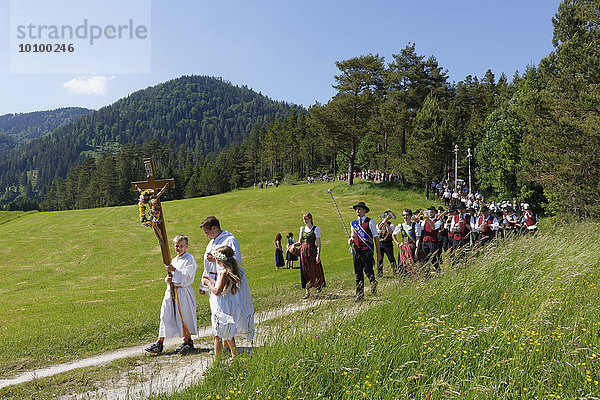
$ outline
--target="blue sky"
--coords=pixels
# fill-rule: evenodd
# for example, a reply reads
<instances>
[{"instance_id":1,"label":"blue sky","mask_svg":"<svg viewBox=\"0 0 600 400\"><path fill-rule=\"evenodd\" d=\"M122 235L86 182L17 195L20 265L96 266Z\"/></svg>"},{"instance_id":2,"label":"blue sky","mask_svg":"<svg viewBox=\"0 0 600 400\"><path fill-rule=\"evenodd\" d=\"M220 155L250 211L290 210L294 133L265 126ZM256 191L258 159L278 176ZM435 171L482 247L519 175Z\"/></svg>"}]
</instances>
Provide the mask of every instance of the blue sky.
<instances>
[{"instance_id":1,"label":"blue sky","mask_svg":"<svg viewBox=\"0 0 600 400\"><path fill-rule=\"evenodd\" d=\"M42 0L0 0L0 88L0 114L52 109L69 106L79 106L97 109L141 89L184 75L205 75L218 76L235 84L245 85L274 99L309 106L315 102L326 103L334 94L335 61L371 53L384 56L387 63L409 43L416 43L417 54L435 57L453 82L457 82L469 75L482 77L489 68L498 78L503 71L510 79L516 70L523 71L528 64L536 64L552 50L552 18L560 4L558 0L523 0L483 1L479 0L381 1L245 1L189 1L121 0L130 7L125 11L114 12L105 2L82 0L45 1L55 7L53 15L41 9ZM112 45L117 41L100 41L84 55L83 46L78 46L75 54L51 54L57 64L52 67L46 66L45 54L19 54L26 58L24 63L11 65L11 57L17 56L15 34L10 24L30 12L32 21L45 15L57 24L79 24L85 18L104 27L122 20L148 21L148 40L124 43L116 51ZM54 43L69 43L69 40L58 40Z\"/></svg>"}]
</instances>

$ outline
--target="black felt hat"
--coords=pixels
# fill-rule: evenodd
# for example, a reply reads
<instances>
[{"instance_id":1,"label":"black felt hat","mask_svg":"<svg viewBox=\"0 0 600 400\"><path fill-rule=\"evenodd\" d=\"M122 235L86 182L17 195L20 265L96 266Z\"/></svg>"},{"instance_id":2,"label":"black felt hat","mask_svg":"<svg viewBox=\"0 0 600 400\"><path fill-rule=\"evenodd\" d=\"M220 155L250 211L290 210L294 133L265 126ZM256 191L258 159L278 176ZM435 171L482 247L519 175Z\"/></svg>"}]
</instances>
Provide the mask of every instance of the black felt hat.
<instances>
[{"instance_id":1,"label":"black felt hat","mask_svg":"<svg viewBox=\"0 0 600 400\"><path fill-rule=\"evenodd\" d=\"M363 201L359 202L355 205L354 204L353 209L357 210L356 209L357 207L361 207L365 209L367 214L370 210Z\"/></svg>"}]
</instances>

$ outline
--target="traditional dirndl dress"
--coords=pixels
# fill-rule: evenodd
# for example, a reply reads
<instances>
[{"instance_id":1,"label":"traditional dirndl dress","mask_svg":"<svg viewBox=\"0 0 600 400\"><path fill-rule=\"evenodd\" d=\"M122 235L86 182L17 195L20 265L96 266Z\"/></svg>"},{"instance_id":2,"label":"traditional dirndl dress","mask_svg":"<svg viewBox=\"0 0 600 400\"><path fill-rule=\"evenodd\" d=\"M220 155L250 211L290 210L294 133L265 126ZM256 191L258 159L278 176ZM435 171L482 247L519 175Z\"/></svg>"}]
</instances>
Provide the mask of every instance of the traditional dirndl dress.
<instances>
[{"instance_id":1,"label":"traditional dirndl dress","mask_svg":"<svg viewBox=\"0 0 600 400\"><path fill-rule=\"evenodd\" d=\"M278 267L284 267L285 265L285 261L283 257L283 252L281 248L281 244L280 242L278 247L276 244L275 251L275 266Z\"/></svg>"},{"instance_id":2,"label":"traditional dirndl dress","mask_svg":"<svg viewBox=\"0 0 600 400\"><path fill-rule=\"evenodd\" d=\"M405 273L412 273L414 269L414 264L418 261L415 256L416 245L415 240L416 240L415 223L412 223L409 231L410 237L402 225L401 230L402 241L399 247L399 266L400 272Z\"/></svg>"},{"instance_id":3,"label":"traditional dirndl dress","mask_svg":"<svg viewBox=\"0 0 600 400\"><path fill-rule=\"evenodd\" d=\"M315 226L313 226L310 232L306 232L303 228L301 240L302 244L300 249L301 279L302 288L310 287L314 287L318 289L325 286L325 282L322 264L316 262L317 251L316 242Z\"/></svg>"},{"instance_id":4,"label":"traditional dirndl dress","mask_svg":"<svg viewBox=\"0 0 600 400\"><path fill-rule=\"evenodd\" d=\"M288 250L286 253L286 260L289 261L297 261L299 257L293 254ZM293 245L295 243L294 239L290 238L287 241L287 246Z\"/></svg>"}]
</instances>

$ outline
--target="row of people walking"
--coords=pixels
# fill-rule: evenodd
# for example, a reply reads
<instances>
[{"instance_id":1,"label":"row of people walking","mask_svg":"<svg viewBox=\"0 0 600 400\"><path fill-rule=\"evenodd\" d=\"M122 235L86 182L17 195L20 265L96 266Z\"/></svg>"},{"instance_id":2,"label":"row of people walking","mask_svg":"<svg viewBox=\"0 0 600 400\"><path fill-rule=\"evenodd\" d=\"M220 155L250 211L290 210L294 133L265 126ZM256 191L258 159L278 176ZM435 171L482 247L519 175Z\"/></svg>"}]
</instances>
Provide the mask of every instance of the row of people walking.
<instances>
[{"instance_id":1,"label":"row of people walking","mask_svg":"<svg viewBox=\"0 0 600 400\"><path fill-rule=\"evenodd\" d=\"M507 207L503 210L493 212L485 205L481 206L478 214L473 208L468 208L463 202L456 207L452 206L446 211L442 206L437 209L433 206L414 215L410 209L404 209L402 215L403 223L396 226L389 220L384 220L379 225L381 236L388 236L382 242L382 248L392 266L394 273L406 273L412 271L418 262L425 263L430 262L434 271L439 271L440 259L443 253L457 252L472 249L475 245L482 246L488 243L496 237L504 237L516 234L529 234L537 232L538 218L528 205L524 205L524 212L519 216L512 207ZM393 247L394 243L399 248L398 255L398 265L394 256ZM381 261L378 270L383 272L383 266Z\"/></svg>"},{"instance_id":2,"label":"row of people walking","mask_svg":"<svg viewBox=\"0 0 600 400\"><path fill-rule=\"evenodd\" d=\"M356 301L364 299L365 276L369 280L372 294L377 293L377 279L384 275L384 254L390 263L393 274L402 274L415 273L418 265L430 265L432 271L439 272L441 258L443 254L461 254L477 245L482 247L496 237L504 237L516 234L533 233L537 230L538 218L526 203L523 213L519 214L511 207L493 212L485 205L481 205L478 212L462 203L448 209L431 207L413 214L412 210L404 209L401 215L402 223L394 225L395 214L389 210L381 214L382 221L378 223L365 215L371 211L362 200L353 206L357 218L351 222L351 233L347 243L351 246L356 284ZM314 287L318 293L326 285L321 260L321 228L314 225L311 213L304 213L303 218L305 225L300 228L299 241L294 242L292 233L288 234L287 253L286 258L299 256L301 285L305 292L304 300L310 296L310 289ZM281 244L282 237L279 233L275 238L276 248L276 268L283 266L283 248Z\"/></svg>"}]
</instances>

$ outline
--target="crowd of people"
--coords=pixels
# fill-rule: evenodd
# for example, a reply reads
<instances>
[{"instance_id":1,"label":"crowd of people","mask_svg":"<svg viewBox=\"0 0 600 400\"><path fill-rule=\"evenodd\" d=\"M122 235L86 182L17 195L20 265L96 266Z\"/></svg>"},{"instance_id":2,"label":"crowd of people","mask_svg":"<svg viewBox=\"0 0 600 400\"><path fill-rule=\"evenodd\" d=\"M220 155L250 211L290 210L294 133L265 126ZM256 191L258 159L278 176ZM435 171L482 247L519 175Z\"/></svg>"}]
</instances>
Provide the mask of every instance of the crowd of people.
<instances>
[{"instance_id":1,"label":"crowd of people","mask_svg":"<svg viewBox=\"0 0 600 400\"><path fill-rule=\"evenodd\" d=\"M394 212L388 210L381 215L382 220L378 223L365 216L370 210L363 201L354 206L358 218L351 223L352 233L349 242L353 250L353 261L356 280L356 301L362 300L364 291L364 274L370 280L372 293L376 293L377 279L383 276L383 257L386 256L390 264L393 274L417 274L424 265L427 272L439 272L442 255L458 257L475 248L485 246L496 238L505 238L514 235L533 234L537 231L538 217L527 204L518 205L522 213L517 212L508 202L499 205L494 202L488 206L483 203L483 197L477 200L474 195L469 207L462 201L447 208L433 206L425 210L418 210L414 213L409 209L404 209L401 214L402 222L396 225L391 221L395 218ZM377 275L374 269L374 255L377 260Z\"/></svg>"},{"instance_id":2,"label":"crowd of people","mask_svg":"<svg viewBox=\"0 0 600 400\"><path fill-rule=\"evenodd\" d=\"M437 208L433 206L425 210L419 210L415 214L409 209L403 209L402 218L404 222L396 226L389 220L380 225L380 231L389 233L390 238L399 248L397 264L392 252L386 253L395 273L407 273L413 271L416 266L430 263L433 271L439 271L440 260L443 254L452 255L462 255L467 251L487 244L495 238L503 238L515 235L536 233L538 224L538 217L531 209L527 203L522 206L522 213L516 212L512 205L506 204L502 207L494 206L493 210L490 206L482 204L476 209L472 206L467 206L463 201L455 205L451 205L447 210L442 206Z\"/></svg>"},{"instance_id":3,"label":"crowd of people","mask_svg":"<svg viewBox=\"0 0 600 400\"><path fill-rule=\"evenodd\" d=\"M387 172L383 172L379 170L371 170L370 169L358 171L353 173L353 178L358 179L363 179L374 182L378 183L385 182L394 182L400 180L400 176L396 174L391 174ZM337 176L337 181L348 181L348 174L341 174Z\"/></svg>"},{"instance_id":4,"label":"crowd of people","mask_svg":"<svg viewBox=\"0 0 600 400\"><path fill-rule=\"evenodd\" d=\"M365 276L369 281L372 294L377 292L377 279L383 276L385 255L394 275L415 274L424 269L428 272L439 272L442 256L461 256L473 248L484 246L495 238L502 238L514 235L536 233L539 218L526 203L506 202L486 204L482 195L464 193L460 188L455 193L460 193L456 201L450 200L447 206L431 207L425 210L403 209L400 223L394 225L395 214L389 210L380 215L382 220L378 223L365 215L371 211L363 201L353 206L357 218L351 222L351 232L348 242L352 249L356 288L356 301L364 299ZM300 259L301 285L306 292L304 299L310 298L310 287L320 292L325 282L320 256L321 250L321 228L314 225L310 212L303 215L305 225L300 228L299 240L295 241L292 232L288 234L285 249L282 244L282 236L278 233L275 238L275 268L293 267L293 262ZM439 193L442 201L447 188L441 184ZM433 186L437 189L438 183Z\"/></svg>"}]
</instances>

